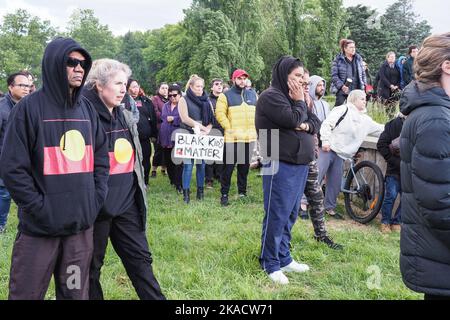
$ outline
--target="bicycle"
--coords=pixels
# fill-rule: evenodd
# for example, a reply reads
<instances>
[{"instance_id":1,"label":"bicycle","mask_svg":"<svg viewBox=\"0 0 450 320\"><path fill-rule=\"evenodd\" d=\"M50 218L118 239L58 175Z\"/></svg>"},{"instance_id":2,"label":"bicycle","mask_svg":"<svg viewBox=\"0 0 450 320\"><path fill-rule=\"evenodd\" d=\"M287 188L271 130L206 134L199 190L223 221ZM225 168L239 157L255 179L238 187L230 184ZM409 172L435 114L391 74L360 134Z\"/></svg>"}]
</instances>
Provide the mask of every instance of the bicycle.
<instances>
[{"instance_id":1,"label":"bicycle","mask_svg":"<svg viewBox=\"0 0 450 320\"><path fill-rule=\"evenodd\" d=\"M367 224L375 218L380 210L384 199L384 179L382 171L377 164L367 160L358 162L358 158L356 155L350 159L350 167L343 177L343 183L341 190L344 194L344 198L346 213L354 220L363 224Z\"/></svg>"}]
</instances>

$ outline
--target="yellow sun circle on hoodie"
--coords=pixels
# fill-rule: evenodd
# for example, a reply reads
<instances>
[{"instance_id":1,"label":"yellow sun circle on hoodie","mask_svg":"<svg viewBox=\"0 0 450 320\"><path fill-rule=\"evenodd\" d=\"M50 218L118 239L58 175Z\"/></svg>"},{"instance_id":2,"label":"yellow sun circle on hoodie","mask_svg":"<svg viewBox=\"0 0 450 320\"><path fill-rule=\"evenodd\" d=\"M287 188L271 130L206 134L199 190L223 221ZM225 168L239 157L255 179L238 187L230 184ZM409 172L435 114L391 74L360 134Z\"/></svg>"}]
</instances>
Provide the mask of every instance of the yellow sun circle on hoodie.
<instances>
[{"instance_id":1,"label":"yellow sun circle on hoodie","mask_svg":"<svg viewBox=\"0 0 450 320\"><path fill-rule=\"evenodd\" d=\"M86 149L85 141L81 133L77 130L70 130L63 135L60 140L60 147L61 151L65 157L72 161L79 161L83 159L85 155ZM63 143L65 138L65 144Z\"/></svg>"},{"instance_id":2,"label":"yellow sun circle on hoodie","mask_svg":"<svg viewBox=\"0 0 450 320\"><path fill-rule=\"evenodd\" d=\"M133 153L132 145L131 145L129 141L123 138L120 138L116 140L114 148L114 154L115 158L118 163L123 164L127 163L131 160Z\"/></svg>"}]
</instances>

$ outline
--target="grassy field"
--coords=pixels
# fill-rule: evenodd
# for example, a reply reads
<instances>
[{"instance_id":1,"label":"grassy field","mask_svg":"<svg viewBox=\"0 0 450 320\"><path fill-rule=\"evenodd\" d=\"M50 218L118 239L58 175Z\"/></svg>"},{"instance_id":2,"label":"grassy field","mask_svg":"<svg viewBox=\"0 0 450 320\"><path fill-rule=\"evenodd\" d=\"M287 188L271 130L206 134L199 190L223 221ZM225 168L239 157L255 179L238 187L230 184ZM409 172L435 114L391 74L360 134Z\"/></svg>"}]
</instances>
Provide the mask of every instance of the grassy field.
<instances>
[{"instance_id":1,"label":"grassy field","mask_svg":"<svg viewBox=\"0 0 450 320\"><path fill-rule=\"evenodd\" d=\"M230 196L231 204L228 208L220 208L218 185L212 190L206 190L204 202L193 200L189 206L183 204L181 196L176 194L169 186L167 179L159 175L156 179L152 179L148 196L150 208L147 233L153 256L155 273L168 299L401 299L417 299L422 298L405 287L401 279L399 268L399 234L382 235L378 230L379 224L378 219L369 225L358 225L347 218L343 221L334 219L327 221L328 230L334 239L345 246L344 251L334 251L314 240L311 221L298 220L293 231L293 258L310 265L311 271L305 274L288 275L291 283L287 286L278 286L273 284L259 267L258 258L260 248L261 222L264 214L262 200L261 178L253 170L249 177L249 198L242 202L236 198L235 176ZM101 279L106 299L138 299L118 257L109 245ZM11 249L16 231L17 220L15 206L11 214L6 234L0 235L0 299L7 299ZM54 299L54 290L52 284L47 295L48 299Z\"/></svg>"}]
</instances>

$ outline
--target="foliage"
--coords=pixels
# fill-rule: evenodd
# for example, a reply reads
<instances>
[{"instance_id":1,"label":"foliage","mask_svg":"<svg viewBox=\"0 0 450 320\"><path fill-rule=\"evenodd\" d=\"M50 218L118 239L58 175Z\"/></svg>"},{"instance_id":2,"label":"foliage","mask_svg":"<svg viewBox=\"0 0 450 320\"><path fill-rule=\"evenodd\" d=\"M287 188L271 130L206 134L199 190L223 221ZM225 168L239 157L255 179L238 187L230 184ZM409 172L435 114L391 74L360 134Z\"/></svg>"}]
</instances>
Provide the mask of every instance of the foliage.
<instances>
[{"instance_id":1,"label":"foliage","mask_svg":"<svg viewBox=\"0 0 450 320\"><path fill-rule=\"evenodd\" d=\"M103 58L112 58L116 57L118 49L117 39L113 35L108 26L100 24L99 19L94 15L94 11L90 9L76 9L70 17L67 29L68 31L67 35L71 37L81 44L90 54L92 56L93 60Z\"/></svg>"},{"instance_id":2,"label":"foliage","mask_svg":"<svg viewBox=\"0 0 450 320\"><path fill-rule=\"evenodd\" d=\"M6 79L9 74L25 69L29 71L38 79L40 79L41 73L41 61L45 46L56 33L55 29L51 26L49 21L43 21L36 17L31 16L27 11L20 9L14 13L5 15L3 23L0 27L0 87L5 91L6 85Z\"/></svg>"}]
</instances>

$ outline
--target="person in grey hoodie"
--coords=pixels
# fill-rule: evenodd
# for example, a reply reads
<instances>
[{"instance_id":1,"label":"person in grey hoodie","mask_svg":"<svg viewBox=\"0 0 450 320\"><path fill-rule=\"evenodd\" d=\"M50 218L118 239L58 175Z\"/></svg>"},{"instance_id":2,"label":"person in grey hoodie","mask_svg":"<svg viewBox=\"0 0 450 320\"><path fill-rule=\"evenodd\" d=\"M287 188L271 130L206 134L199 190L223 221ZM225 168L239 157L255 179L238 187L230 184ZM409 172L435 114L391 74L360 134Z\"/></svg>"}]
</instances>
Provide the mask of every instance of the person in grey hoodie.
<instances>
[{"instance_id":1,"label":"person in grey hoodie","mask_svg":"<svg viewBox=\"0 0 450 320\"><path fill-rule=\"evenodd\" d=\"M324 121L330 110L329 104L323 98L325 94L326 86L326 81L321 77L316 75L310 76L309 87L309 94L311 98L312 102L312 111L319 119L322 123Z\"/></svg>"}]
</instances>

